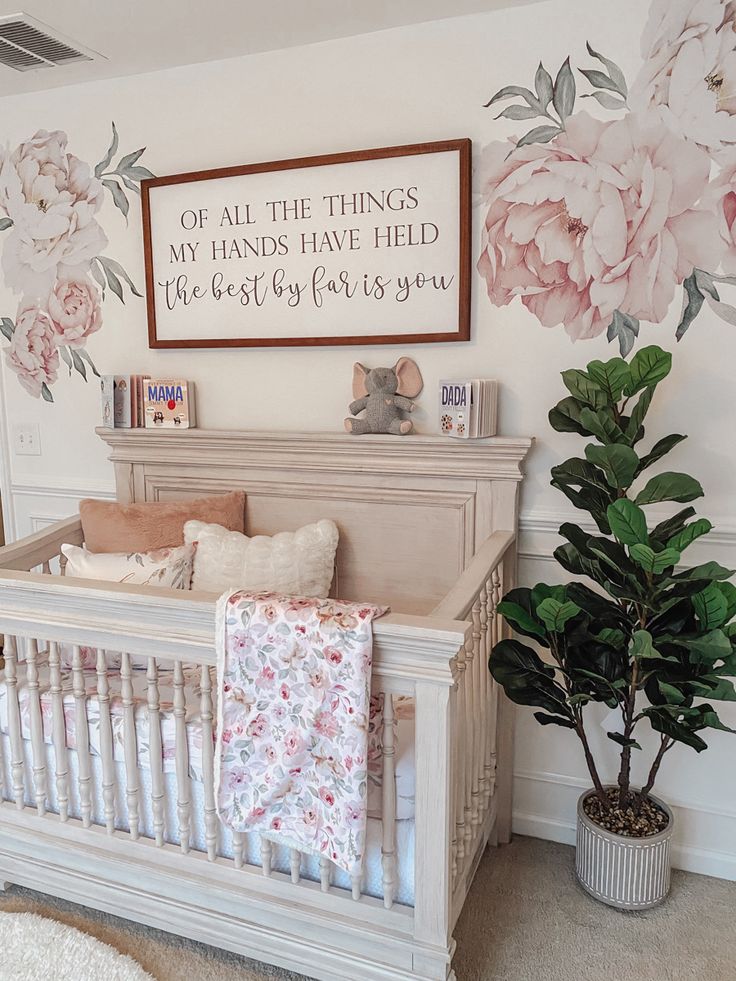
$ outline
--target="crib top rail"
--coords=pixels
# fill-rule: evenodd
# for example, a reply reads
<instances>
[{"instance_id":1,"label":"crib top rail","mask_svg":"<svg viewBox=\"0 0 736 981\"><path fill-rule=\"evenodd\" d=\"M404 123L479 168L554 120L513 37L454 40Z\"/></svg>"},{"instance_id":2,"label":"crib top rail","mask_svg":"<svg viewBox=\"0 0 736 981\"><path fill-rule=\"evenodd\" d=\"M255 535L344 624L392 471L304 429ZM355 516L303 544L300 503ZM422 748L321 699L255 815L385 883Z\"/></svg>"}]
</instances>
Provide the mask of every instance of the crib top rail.
<instances>
[{"instance_id":1,"label":"crib top rail","mask_svg":"<svg viewBox=\"0 0 736 981\"><path fill-rule=\"evenodd\" d=\"M208 593L149 588L133 585L82 580L0 569L0 633L81 645L201 664L215 664L216 596ZM452 685L452 660L465 643L471 624L436 618L390 614L374 623L374 672L393 682L395 691L402 691L417 679Z\"/></svg>"}]
</instances>

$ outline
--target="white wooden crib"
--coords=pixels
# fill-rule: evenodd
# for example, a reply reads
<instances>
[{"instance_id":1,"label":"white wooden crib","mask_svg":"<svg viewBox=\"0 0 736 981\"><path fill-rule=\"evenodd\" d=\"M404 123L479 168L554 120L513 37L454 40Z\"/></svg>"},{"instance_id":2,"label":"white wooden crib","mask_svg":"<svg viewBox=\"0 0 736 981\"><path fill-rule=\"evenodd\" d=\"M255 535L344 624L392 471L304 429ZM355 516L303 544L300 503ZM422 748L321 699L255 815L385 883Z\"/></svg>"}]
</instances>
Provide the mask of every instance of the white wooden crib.
<instances>
[{"instance_id":1,"label":"white wooden crib","mask_svg":"<svg viewBox=\"0 0 736 981\"><path fill-rule=\"evenodd\" d=\"M256 852L237 834L225 852L215 811L212 747L215 596L64 578L59 545L83 542L79 518L69 518L0 551L0 634L4 634L7 734L2 738L5 800L0 805L0 878L329 981L452 979L453 930L485 847L510 838L513 733L510 706L487 673L488 653L504 628L495 612L500 596L514 581L519 488L530 439L500 438L465 443L432 436L386 437L192 430L181 432L99 430L112 451L118 499L123 502L179 499L242 487L247 492L247 531L270 534L327 516L340 526L336 592L342 597L391 605L392 612L376 623L372 692L384 694L379 895L368 895L359 882L342 887L326 859L310 879L297 852L280 871L271 844L262 842ZM394 706L397 695L414 699L415 728L413 905L397 901L397 819ZM195 795L189 769L183 664L198 664L203 777ZM138 764L130 659L148 658L145 681L151 773L142 773ZM120 672L109 672L104 654L96 660L97 756L91 752L80 648L123 652ZM166 671L173 680L175 784L162 772L160 678ZM114 761L110 703L121 698L124 763ZM46 745L39 681L42 662L50 680L51 745ZM73 692L76 747L67 747L63 692ZM18 695L20 682L27 688L29 739L22 732ZM64 670L58 661L60 644L73 645L73 667ZM193 827L205 828L200 848L192 840ZM144 829L143 812L152 814L153 828Z\"/></svg>"}]
</instances>

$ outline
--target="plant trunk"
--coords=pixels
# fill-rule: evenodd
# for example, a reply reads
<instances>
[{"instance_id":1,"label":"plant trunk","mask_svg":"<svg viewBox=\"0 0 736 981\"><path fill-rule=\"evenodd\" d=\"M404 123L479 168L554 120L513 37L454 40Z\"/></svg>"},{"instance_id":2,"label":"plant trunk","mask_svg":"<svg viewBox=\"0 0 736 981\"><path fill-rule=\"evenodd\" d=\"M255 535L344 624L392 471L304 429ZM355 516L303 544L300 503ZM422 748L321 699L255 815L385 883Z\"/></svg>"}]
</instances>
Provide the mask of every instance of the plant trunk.
<instances>
[{"instance_id":1,"label":"plant trunk","mask_svg":"<svg viewBox=\"0 0 736 981\"><path fill-rule=\"evenodd\" d=\"M606 811L610 810L610 803L598 774L594 759L592 755L582 721L579 717L576 724L576 730L583 747L587 766L598 798Z\"/></svg>"},{"instance_id":2,"label":"plant trunk","mask_svg":"<svg viewBox=\"0 0 736 981\"><path fill-rule=\"evenodd\" d=\"M631 755L631 747L627 746L623 748L621 755L621 764L618 777L619 797L619 807L623 808L630 793Z\"/></svg>"},{"instance_id":3,"label":"plant trunk","mask_svg":"<svg viewBox=\"0 0 736 981\"><path fill-rule=\"evenodd\" d=\"M646 782L639 795L637 803L637 813L653 788L664 755L673 744L673 740L669 740L666 736L662 735L660 747L651 768Z\"/></svg>"}]
</instances>

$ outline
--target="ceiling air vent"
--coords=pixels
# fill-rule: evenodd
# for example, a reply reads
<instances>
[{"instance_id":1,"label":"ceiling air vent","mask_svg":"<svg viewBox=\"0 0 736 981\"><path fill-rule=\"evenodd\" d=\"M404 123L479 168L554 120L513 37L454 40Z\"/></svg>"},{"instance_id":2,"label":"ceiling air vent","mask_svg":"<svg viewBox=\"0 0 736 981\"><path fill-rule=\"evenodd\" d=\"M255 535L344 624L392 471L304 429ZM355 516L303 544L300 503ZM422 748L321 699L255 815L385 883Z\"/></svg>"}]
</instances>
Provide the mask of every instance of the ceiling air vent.
<instances>
[{"instance_id":1,"label":"ceiling air vent","mask_svg":"<svg viewBox=\"0 0 736 981\"><path fill-rule=\"evenodd\" d=\"M23 13L0 17L0 64L18 71L27 71L43 68L47 68L94 60L94 53L53 33L51 29Z\"/></svg>"}]
</instances>

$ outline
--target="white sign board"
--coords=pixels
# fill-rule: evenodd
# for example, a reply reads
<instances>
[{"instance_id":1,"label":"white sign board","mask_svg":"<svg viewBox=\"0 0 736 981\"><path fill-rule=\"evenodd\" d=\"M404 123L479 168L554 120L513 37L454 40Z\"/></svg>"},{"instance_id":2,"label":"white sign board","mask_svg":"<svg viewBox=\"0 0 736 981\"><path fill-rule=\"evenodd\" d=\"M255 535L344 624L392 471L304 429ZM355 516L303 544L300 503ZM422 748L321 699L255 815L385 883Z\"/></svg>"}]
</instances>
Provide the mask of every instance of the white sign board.
<instances>
[{"instance_id":1,"label":"white sign board","mask_svg":"<svg viewBox=\"0 0 736 981\"><path fill-rule=\"evenodd\" d=\"M470 141L464 140L284 161L152 179L142 183L149 335L150 347L200 347L424 342L469 339L470 275Z\"/></svg>"}]
</instances>

